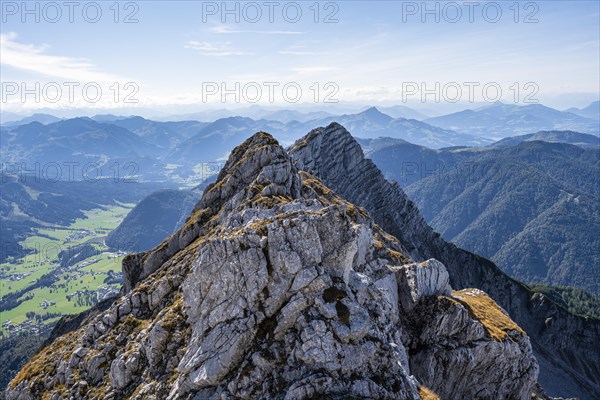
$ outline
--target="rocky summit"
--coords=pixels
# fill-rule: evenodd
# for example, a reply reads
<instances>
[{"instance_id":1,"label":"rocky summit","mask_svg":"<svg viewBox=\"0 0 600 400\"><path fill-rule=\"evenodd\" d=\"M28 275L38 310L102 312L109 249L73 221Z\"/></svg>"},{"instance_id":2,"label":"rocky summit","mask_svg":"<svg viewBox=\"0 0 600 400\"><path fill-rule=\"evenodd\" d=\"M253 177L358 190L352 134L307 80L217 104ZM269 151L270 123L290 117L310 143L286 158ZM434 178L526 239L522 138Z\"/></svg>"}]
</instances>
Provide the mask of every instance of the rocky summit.
<instances>
[{"instance_id":1,"label":"rocky summit","mask_svg":"<svg viewBox=\"0 0 600 400\"><path fill-rule=\"evenodd\" d=\"M186 224L154 250L126 257L123 266L125 285L121 296L109 304L102 304L72 324L62 323L54 340L32 358L8 386L7 399L360 399L528 399L537 380L538 367L528 335L485 293L478 289L452 290L453 278L440 260L418 258L415 242L408 247L377 224L365 210L341 198L316 177L297 168L296 162L268 133L257 133L234 150L215 183L208 187Z\"/></svg>"}]
</instances>

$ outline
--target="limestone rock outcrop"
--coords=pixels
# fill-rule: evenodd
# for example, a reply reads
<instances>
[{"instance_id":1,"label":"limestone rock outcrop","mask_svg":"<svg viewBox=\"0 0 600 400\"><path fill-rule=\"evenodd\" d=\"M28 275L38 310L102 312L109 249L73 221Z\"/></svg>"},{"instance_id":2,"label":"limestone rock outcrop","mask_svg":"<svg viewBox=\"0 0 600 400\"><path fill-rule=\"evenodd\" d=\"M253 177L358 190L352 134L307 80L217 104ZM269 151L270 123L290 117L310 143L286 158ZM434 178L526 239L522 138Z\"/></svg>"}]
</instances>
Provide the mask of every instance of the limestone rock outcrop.
<instances>
[{"instance_id":1,"label":"limestone rock outcrop","mask_svg":"<svg viewBox=\"0 0 600 400\"><path fill-rule=\"evenodd\" d=\"M537 378L537 364L527 335L483 291L451 292L447 268L434 258L420 263L397 239L375 224L367 212L344 200L310 174L297 169L287 152L268 134L258 133L236 148L214 184L209 187L184 226L154 250L128 257L123 264L126 282L122 295L112 304L85 318L80 326L60 336L33 357L8 387L7 399L254 399L258 398L291 399L333 398L410 399L431 398L436 391L442 398L527 399Z\"/></svg>"}]
</instances>

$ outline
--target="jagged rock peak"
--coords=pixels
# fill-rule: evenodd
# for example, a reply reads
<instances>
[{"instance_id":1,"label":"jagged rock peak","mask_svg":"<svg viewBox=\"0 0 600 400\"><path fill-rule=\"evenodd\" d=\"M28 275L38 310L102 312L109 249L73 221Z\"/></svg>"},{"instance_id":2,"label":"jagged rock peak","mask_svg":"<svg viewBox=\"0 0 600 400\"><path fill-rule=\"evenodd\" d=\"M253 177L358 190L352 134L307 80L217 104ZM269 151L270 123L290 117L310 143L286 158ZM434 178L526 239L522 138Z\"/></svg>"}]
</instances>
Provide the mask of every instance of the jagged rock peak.
<instances>
[{"instance_id":1,"label":"jagged rock peak","mask_svg":"<svg viewBox=\"0 0 600 400\"><path fill-rule=\"evenodd\" d=\"M336 164L340 163L348 169L352 168L360 161L365 158L362 149L356 140L352 136L343 126L336 122L333 122L326 127L322 127L314 129L305 136L294 143L288 150L291 155L299 164L299 169L310 171L316 176L321 176L328 173L327 168L323 168L326 164L320 161L330 160L331 164ZM310 154L312 157L296 157L303 154ZM329 158L335 155L334 159Z\"/></svg>"},{"instance_id":2,"label":"jagged rock peak","mask_svg":"<svg viewBox=\"0 0 600 400\"><path fill-rule=\"evenodd\" d=\"M225 165L219 174L216 182L208 187L196 209L211 208L220 208L222 204L252 183L260 189L260 195L265 196L278 195L296 199L300 196L300 183L297 171L293 166L287 153L272 136L264 132L258 132L234 149Z\"/></svg>"},{"instance_id":3,"label":"jagged rock peak","mask_svg":"<svg viewBox=\"0 0 600 400\"><path fill-rule=\"evenodd\" d=\"M291 146L288 151L298 169L306 171L315 176L338 193L346 200L365 208L377 223L387 232L397 237L413 258L423 260L428 259L426 248L431 241L436 239L437 234L427 226L418 209L395 182L388 182L374 163L366 158L360 146L350 133L341 124L333 122L327 126L315 129ZM418 236L414 233L423 233L427 234ZM453 280L459 277L450 275Z\"/></svg>"},{"instance_id":4,"label":"jagged rock peak","mask_svg":"<svg viewBox=\"0 0 600 400\"><path fill-rule=\"evenodd\" d=\"M128 289L109 307L90 314L80 327L61 336L31 359L27 365L8 386L7 399L193 399L275 399L300 400L317 398L428 399L436 392L443 398L526 399L538 374L528 338L483 291L452 292L444 265L433 259L415 263L396 239L378 227L364 211L342 199L308 173L296 170L286 152L269 136L260 132L234 150L217 182L209 188L185 227L151 252L133 257L123 264Z\"/></svg>"},{"instance_id":5,"label":"jagged rock peak","mask_svg":"<svg viewBox=\"0 0 600 400\"><path fill-rule=\"evenodd\" d=\"M217 226L222 230L230 228L238 223L233 211L256 206L267 206L276 203L281 203L300 198L301 177L286 152L270 134L259 131L234 149L215 182L207 187L192 214L181 229L168 238L162 245L151 251L127 256L123 263L125 291L129 291L140 281L155 271L172 256ZM234 216L233 220L228 218Z\"/></svg>"}]
</instances>

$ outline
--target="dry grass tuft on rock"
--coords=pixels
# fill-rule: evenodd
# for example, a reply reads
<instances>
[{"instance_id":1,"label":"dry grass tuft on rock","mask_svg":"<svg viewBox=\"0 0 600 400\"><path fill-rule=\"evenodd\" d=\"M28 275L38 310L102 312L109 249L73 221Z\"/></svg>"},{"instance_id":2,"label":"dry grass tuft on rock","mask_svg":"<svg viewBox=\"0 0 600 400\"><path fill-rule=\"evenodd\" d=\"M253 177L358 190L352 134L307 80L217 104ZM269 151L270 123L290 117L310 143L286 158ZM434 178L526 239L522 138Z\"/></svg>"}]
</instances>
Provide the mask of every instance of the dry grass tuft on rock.
<instances>
[{"instance_id":1,"label":"dry grass tuft on rock","mask_svg":"<svg viewBox=\"0 0 600 400\"><path fill-rule=\"evenodd\" d=\"M434 392L430 389L424 386L420 386L419 389L419 394L422 400L441 400L439 396Z\"/></svg>"},{"instance_id":2,"label":"dry grass tuft on rock","mask_svg":"<svg viewBox=\"0 0 600 400\"><path fill-rule=\"evenodd\" d=\"M489 296L482 291L477 289L464 289L452 292L452 297L466 307L474 315L476 319L480 321L490 336L495 340L501 341L507 338L509 331L516 331L525 336L525 332L515 323L509 317Z\"/></svg>"}]
</instances>

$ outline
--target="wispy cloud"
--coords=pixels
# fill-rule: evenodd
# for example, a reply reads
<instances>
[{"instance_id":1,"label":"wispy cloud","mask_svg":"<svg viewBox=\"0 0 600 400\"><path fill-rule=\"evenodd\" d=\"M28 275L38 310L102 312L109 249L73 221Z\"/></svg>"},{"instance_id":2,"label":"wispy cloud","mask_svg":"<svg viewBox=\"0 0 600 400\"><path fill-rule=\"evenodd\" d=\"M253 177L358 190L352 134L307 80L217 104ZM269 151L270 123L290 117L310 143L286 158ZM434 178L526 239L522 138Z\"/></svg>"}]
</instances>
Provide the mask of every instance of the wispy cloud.
<instances>
[{"instance_id":1,"label":"wispy cloud","mask_svg":"<svg viewBox=\"0 0 600 400\"><path fill-rule=\"evenodd\" d=\"M305 51L285 50L282 51L279 51L279 54L284 55L288 55L307 56L311 56L322 55L327 54L323 52Z\"/></svg>"},{"instance_id":2,"label":"wispy cloud","mask_svg":"<svg viewBox=\"0 0 600 400\"><path fill-rule=\"evenodd\" d=\"M312 66L308 67L300 67L292 68L292 71L299 74L311 74L324 72L328 72L337 70L338 69L333 67L319 66Z\"/></svg>"},{"instance_id":3,"label":"wispy cloud","mask_svg":"<svg viewBox=\"0 0 600 400\"><path fill-rule=\"evenodd\" d=\"M226 34L247 33L261 34L272 35L301 35L306 33L302 31L275 30L242 30L236 29L226 26L215 26L208 29L214 33Z\"/></svg>"},{"instance_id":4,"label":"wispy cloud","mask_svg":"<svg viewBox=\"0 0 600 400\"><path fill-rule=\"evenodd\" d=\"M46 76L66 79L70 81L89 82L113 82L126 80L124 78L111 74L99 71L95 65L86 60L62 56L47 54L49 47L45 45L43 46L19 43L15 32L10 32L5 34L0 34L0 51L2 55L0 59L0 64Z\"/></svg>"},{"instance_id":5,"label":"wispy cloud","mask_svg":"<svg viewBox=\"0 0 600 400\"><path fill-rule=\"evenodd\" d=\"M206 56L241 56L252 55L255 53L241 51L237 50L231 48L231 42L215 42L197 41L191 40L186 43L184 47L195 50Z\"/></svg>"}]
</instances>

